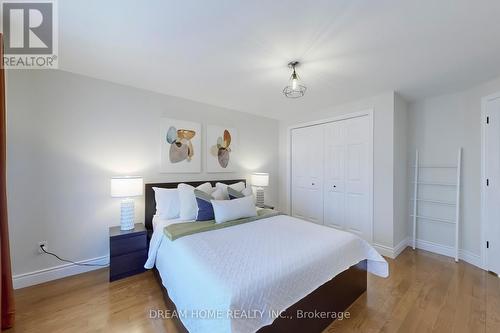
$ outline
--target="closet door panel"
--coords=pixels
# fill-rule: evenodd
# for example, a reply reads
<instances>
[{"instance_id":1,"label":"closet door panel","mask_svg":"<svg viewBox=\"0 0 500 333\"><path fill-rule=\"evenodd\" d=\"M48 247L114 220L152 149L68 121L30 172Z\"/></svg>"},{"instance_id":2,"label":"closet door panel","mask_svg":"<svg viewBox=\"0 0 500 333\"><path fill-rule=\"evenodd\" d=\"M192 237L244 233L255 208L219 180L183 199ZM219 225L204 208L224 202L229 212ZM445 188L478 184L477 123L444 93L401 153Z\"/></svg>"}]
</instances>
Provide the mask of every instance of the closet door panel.
<instances>
[{"instance_id":1,"label":"closet door panel","mask_svg":"<svg viewBox=\"0 0 500 333\"><path fill-rule=\"evenodd\" d=\"M319 224L323 224L323 213L322 215L323 204L321 192L319 189L310 189L306 199L308 211L307 220Z\"/></svg>"},{"instance_id":2,"label":"closet door panel","mask_svg":"<svg viewBox=\"0 0 500 333\"><path fill-rule=\"evenodd\" d=\"M305 198L307 198L307 194L305 190L297 187L295 187L292 194L292 216L294 216L298 218L307 219L307 214L309 213L305 210L307 209L306 205Z\"/></svg>"},{"instance_id":3,"label":"closet door panel","mask_svg":"<svg viewBox=\"0 0 500 333\"><path fill-rule=\"evenodd\" d=\"M334 122L323 125L325 129L324 152L325 157L324 172L325 177L324 188L324 224L338 228L343 229L345 222L345 186L344 182L345 174L345 130L342 122Z\"/></svg>"},{"instance_id":4,"label":"closet door panel","mask_svg":"<svg viewBox=\"0 0 500 333\"><path fill-rule=\"evenodd\" d=\"M322 142L324 137L323 126L313 126L305 128L306 134L306 141L305 148L307 153L305 159L302 163L306 163L309 177L307 204L308 208L308 220L319 224L323 224L323 171L324 169L323 146Z\"/></svg>"},{"instance_id":5,"label":"closet door panel","mask_svg":"<svg viewBox=\"0 0 500 333\"><path fill-rule=\"evenodd\" d=\"M292 130L292 148L291 152L292 164L292 215L301 218L317 223L322 223L323 219L323 199L322 186L323 164L323 153L322 149L323 131L322 127L315 126L297 129Z\"/></svg>"},{"instance_id":6,"label":"closet door panel","mask_svg":"<svg viewBox=\"0 0 500 333\"><path fill-rule=\"evenodd\" d=\"M307 178L307 172L306 165L301 163L297 157L305 153L305 141L306 137L304 132L300 129L292 131L292 145L291 154L292 158L291 162L292 172L292 190L291 194L292 204L292 215L301 218L306 218L308 214L306 201L307 195L307 184L309 181Z\"/></svg>"},{"instance_id":7,"label":"closet door panel","mask_svg":"<svg viewBox=\"0 0 500 333\"><path fill-rule=\"evenodd\" d=\"M346 177L346 187L347 185L346 193L364 193L365 185L366 181L364 173L364 169L366 168L366 158L365 145L356 143L357 144L348 144L346 147L347 152L346 161L347 168Z\"/></svg>"},{"instance_id":8,"label":"closet door panel","mask_svg":"<svg viewBox=\"0 0 500 333\"><path fill-rule=\"evenodd\" d=\"M345 220L344 211L345 203L344 199L344 195L345 194L331 191L325 193L324 216L324 224L330 226L341 229L345 228L344 227L344 218Z\"/></svg>"},{"instance_id":9,"label":"closet door panel","mask_svg":"<svg viewBox=\"0 0 500 333\"><path fill-rule=\"evenodd\" d=\"M359 208L364 206L364 200L363 196L351 193L346 193L346 217L345 230L349 231L363 238L364 231L365 213L364 215L365 210Z\"/></svg>"},{"instance_id":10,"label":"closet door panel","mask_svg":"<svg viewBox=\"0 0 500 333\"><path fill-rule=\"evenodd\" d=\"M345 224L345 229L356 234L365 239L369 239L370 222L368 218L369 216L368 211L370 207L369 202L369 169L368 165L369 125L368 117L360 117L351 119L345 121L345 130L346 154L345 165L346 169L345 190L346 209Z\"/></svg>"},{"instance_id":11,"label":"closet door panel","mask_svg":"<svg viewBox=\"0 0 500 333\"><path fill-rule=\"evenodd\" d=\"M312 126L304 129L306 132L305 153L302 163L306 165L309 178L308 188L312 191L310 193L315 197L315 201L318 200L322 201L322 191L323 169L323 165L324 161L323 156L323 126ZM315 219L317 219L322 213L314 211ZM314 205L315 208L318 205ZM322 204L321 205L322 210Z\"/></svg>"}]
</instances>

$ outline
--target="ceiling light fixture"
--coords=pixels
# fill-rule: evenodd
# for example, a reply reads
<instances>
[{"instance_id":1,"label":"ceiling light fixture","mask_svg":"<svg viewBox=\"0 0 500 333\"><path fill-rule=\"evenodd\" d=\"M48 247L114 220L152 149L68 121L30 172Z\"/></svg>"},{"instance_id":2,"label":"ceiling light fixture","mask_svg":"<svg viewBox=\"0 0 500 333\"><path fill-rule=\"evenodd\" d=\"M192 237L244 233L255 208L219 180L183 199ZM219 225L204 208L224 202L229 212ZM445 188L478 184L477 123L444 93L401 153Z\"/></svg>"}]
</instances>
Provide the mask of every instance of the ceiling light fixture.
<instances>
[{"instance_id":1,"label":"ceiling light fixture","mask_svg":"<svg viewBox=\"0 0 500 333\"><path fill-rule=\"evenodd\" d=\"M292 69L292 74L290 78L290 84L283 89L283 92L286 97L291 98L298 98L304 96L305 92L307 88L303 85L300 84L300 80L295 68L299 65L299 61L293 61L288 64L288 67Z\"/></svg>"}]
</instances>

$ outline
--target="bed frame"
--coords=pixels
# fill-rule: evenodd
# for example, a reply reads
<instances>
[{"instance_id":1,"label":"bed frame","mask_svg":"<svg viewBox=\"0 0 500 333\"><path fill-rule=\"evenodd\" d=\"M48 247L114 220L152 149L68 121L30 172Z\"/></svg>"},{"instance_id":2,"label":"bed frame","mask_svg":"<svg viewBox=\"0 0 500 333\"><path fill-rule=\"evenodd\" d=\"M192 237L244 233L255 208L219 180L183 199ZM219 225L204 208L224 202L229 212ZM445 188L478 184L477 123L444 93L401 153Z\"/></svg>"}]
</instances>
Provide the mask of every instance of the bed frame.
<instances>
[{"instance_id":1,"label":"bed frame","mask_svg":"<svg viewBox=\"0 0 500 333\"><path fill-rule=\"evenodd\" d=\"M366 291L367 287L367 262L364 260L333 278L299 301L284 311L281 317L277 318L273 323L258 330L258 333L274 333L299 332L320 333L335 320L331 317L321 318L317 316L312 318L297 318L297 314L299 310L311 314L320 312L329 313L337 313L345 311L354 301ZM153 231L152 220L156 206L152 187L169 188L176 188L179 183L158 183L145 185L145 224L149 236ZM162 289L165 302L168 309L175 310L175 305L168 296L168 292L164 287L158 272L154 267L155 275ZM230 180L209 181L213 186L218 182L228 184L232 184L238 182L247 182L243 179ZM187 332L180 320L174 318L174 322L179 332ZM183 182L196 187L208 181L197 181L195 182Z\"/></svg>"}]
</instances>

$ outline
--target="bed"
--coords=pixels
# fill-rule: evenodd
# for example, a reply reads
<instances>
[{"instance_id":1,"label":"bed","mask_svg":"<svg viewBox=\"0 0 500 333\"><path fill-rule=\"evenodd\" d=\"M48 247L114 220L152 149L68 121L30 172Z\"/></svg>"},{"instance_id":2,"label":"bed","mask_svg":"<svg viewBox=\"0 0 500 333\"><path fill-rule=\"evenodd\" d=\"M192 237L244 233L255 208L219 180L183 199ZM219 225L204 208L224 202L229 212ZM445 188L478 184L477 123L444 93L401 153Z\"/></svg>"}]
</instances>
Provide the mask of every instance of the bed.
<instances>
[{"instance_id":1,"label":"bed","mask_svg":"<svg viewBox=\"0 0 500 333\"><path fill-rule=\"evenodd\" d=\"M366 291L367 271L382 276L388 276L388 264L369 244L354 235L284 215L277 215L252 222L217 230L198 233L171 241L163 234L163 228L180 220L162 220L154 217L155 205L153 187L176 188L178 183L146 184L145 224L150 234L149 255L145 267L154 270L164 292L167 307L176 310L177 325L180 331L199 332L321 332L343 311ZM229 184L245 180L226 180L221 182ZM190 185L197 186L204 182L185 182Z\"/></svg>"}]
</instances>

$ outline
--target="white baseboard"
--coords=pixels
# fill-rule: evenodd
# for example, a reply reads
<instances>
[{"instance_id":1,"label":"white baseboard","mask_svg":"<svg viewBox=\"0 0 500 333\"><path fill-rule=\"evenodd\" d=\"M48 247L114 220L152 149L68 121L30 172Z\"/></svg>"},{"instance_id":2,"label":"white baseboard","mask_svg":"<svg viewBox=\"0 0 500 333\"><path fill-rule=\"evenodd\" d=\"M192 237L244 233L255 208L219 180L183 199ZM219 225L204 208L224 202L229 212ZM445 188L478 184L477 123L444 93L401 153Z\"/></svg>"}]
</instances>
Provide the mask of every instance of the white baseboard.
<instances>
[{"instance_id":1,"label":"white baseboard","mask_svg":"<svg viewBox=\"0 0 500 333\"><path fill-rule=\"evenodd\" d=\"M394 258L394 252L393 248L388 246L376 243L373 243L372 246L378 251L380 255L391 258Z\"/></svg>"},{"instance_id":2,"label":"white baseboard","mask_svg":"<svg viewBox=\"0 0 500 333\"><path fill-rule=\"evenodd\" d=\"M454 247L443 245L428 241L419 239L417 239L416 242L415 246L416 248L431 252L442 255L450 257L454 257L455 255L455 251Z\"/></svg>"},{"instance_id":3,"label":"white baseboard","mask_svg":"<svg viewBox=\"0 0 500 333\"><path fill-rule=\"evenodd\" d=\"M372 246L383 256L390 257L388 258L395 259L408 245L409 239L405 238L398 244L394 247L392 247L376 243L375 242Z\"/></svg>"},{"instance_id":4,"label":"white baseboard","mask_svg":"<svg viewBox=\"0 0 500 333\"><path fill-rule=\"evenodd\" d=\"M409 238L404 238L400 243L395 246L393 252L394 250L394 258L395 258L401 254L409 245Z\"/></svg>"},{"instance_id":5,"label":"white baseboard","mask_svg":"<svg viewBox=\"0 0 500 333\"><path fill-rule=\"evenodd\" d=\"M416 244L416 248L453 258L455 254L455 250L454 247L438 244L431 242L423 240L417 240ZM407 247L412 245L412 239L408 238L403 240L393 248L385 245L374 243L373 246L381 255L394 259ZM462 260L479 268L484 269L482 263L481 256L466 250L460 249L459 252L459 259Z\"/></svg>"},{"instance_id":6,"label":"white baseboard","mask_svg":"<svg viewBox=\"0 0 500 333\"><path fill-rule=\"evenodd\" d=\"M482 269L484 269L482 262L481 256L466 250L459 250L459 258L462 260Z\"/></svg>"},{"instance_id":7,"label":"white baseboard","mask_svg":"<svg viewBox=\"0 0 500 333\"><path fill-rule=\"evenodd\" d=\"M70 263L31 272L20 274L13 276L13 283L14 289L18 289L54 280L73 275L79 274L97 269L104 268L99 266L80 266ZM109 264L109 255L81 261L77 262L79 263L105 265Z\"/></svg>"},{"instance_id":8,"label":"white baseboard","mask_svg":"<svg viewBox=\"0 0 500 333\"><path fill-rule=\"evenodd\" d=\"M428 241L417 239L416 244L416 248L431 252L442 255L454 258L455 254L455 248L451 246L444 245L435 243ZM482 261L480 255L471 252L463 249L459 249L459 260L462 260L479 268L483 269ZM412 240L409 240L407 245L412 246Z\"/></svg>"}]
</instances>

